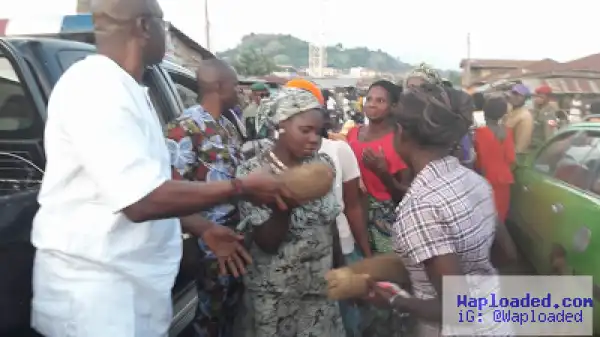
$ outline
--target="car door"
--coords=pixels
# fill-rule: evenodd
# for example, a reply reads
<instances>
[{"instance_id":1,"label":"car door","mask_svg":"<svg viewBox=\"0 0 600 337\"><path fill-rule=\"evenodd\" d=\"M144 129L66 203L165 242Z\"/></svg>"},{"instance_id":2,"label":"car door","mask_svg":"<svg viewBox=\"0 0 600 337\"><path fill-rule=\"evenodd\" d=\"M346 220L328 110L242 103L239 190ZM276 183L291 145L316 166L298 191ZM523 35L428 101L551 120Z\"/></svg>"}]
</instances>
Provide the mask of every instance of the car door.
<instances>
[{"instance_id":1,"label":"car door","mask_svg":"<svg viewBox=\"0 0 600 337\"><path fill-rule=\"evenodd\" d=\"M44 168L45 161L43 147L43 116L45 112L45 102L33 72L21 53L5 40L0 38L0 276L0 336L25 336L29 334L30 321L31 283L33 260L35 250L30 241L32 219L38 207L36 198Z\"/></svg>"},{"instance_id":2,"label":"car door","mask_svg":"<svg viewBox=\"0 0 600 337\"><path fill-rule=\"evenodd\" d=\"M169 336L177 336L190 324L197 306L197 294L195 281L198 263L191 268L189 261L198 261L199 250L196 238L185 234L183 236L183 255L180 264L180 269L175 281L172 293L174 306L173 310L174 314L172 325L169 332ZM149 96L158 114L162 126L166 129L166 124L181 114L182 109L179 97L175 97L176 94L170 78L167 80L164 76L163 70L158 66L148 69L144 75L143 82L145 86L149 88Z\"/></svg>"},{"instance_id":3,"label":"car door","mask_svg":"<svg viewBox=\"0 0 600 337\"><path fill-rule=\"evenodd\" d=\"M573 139L580 133L577 129L563 132L552 139L538 152L534 156L530 163L518 166L515 170L515 183L512 189L510 222L511 222L515 240L527 258L540 271L548 270L549 262L544 252L554 239L550 231L555 215L551 209L562 189L562 183L553 177L558 163L563 159Z\"/></svg>"},{"instance_id":4,"label":"car door","mask_svg":"<svg viewBox=\"0 0 600 337\"><path fill-rule=\"evenodd\" d=\"M545 193L547 193L548 203L539 210L548 216L547 218L551 227L547 231L538 253L543 262L544 272L551 273L557 272L552 264L552 257L556 252L557 243L562 247L570 247L575 233L583 226L588 225L580 219L581 215L586 213L586 209L590 207L590 201L594 200L589 198L588 192L599 155L598 150L598 144L600 140L600 133L587 131L577 133L556 165L552 174L548 179L548 187Z\"/></svg>"},{"instance_id":5,"label":"car door","mask_svg":"<svg viewBox=\"0 0 600 337\"><path fill-rule=\"evenodd\" d=\"M572 173L565 183L561 194L556 196L552 201L551 211L555 214L552 232L553 238L546 257L555 267L552 272L561 274L584 275L592 276L597 289L600 282L600 223L598 219L600 215L600 131L586 131L583 136L585 140L578 144L576 140L566 154L577 161L578 169L570 169ZM594 318L596 326L600 326L600 312L594 312ZM575 148L579 148L579 153L573 152ZM561 260L566 261L565 265L560 265Z\"/></svg>"}]
</instances>

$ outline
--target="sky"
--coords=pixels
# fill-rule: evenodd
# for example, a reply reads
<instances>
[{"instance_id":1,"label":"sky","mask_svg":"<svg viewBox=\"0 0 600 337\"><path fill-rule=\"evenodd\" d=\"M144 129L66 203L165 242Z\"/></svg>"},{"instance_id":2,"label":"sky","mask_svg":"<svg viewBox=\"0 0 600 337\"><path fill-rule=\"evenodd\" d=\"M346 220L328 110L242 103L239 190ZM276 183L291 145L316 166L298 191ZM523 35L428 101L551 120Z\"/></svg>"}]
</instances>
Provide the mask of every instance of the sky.
<instances>
[{"instance_id":1,"label":"sky","mask_svg":"<svg viewBox=\"0 0 600 337\"><path fill-rule=\"evenodd\" d=\"M467 57L467 35L471 36L471 58L478 58L538 60L544 58L566 61L600 52L600 46L597 42L597 14L600 4L589 0L575 0L550 2L542 0L502 0L498 1L456 0L415 0L411 1L375 0L301 0L296 7L291 0L159 0L167 20L200 43L206 45L204 1L209 1L209 11L211 51L221 51L236 46L244 35L251 33L273 33L290 34L304 40L332 44L340 43L345 47L365 46L371 49L380 49L410 64L426 62L443 69L458 69L460 60ZM74 12L76 0L0 0L1 17L29 17L70 14Z\"/></svg>"}]
</instances>

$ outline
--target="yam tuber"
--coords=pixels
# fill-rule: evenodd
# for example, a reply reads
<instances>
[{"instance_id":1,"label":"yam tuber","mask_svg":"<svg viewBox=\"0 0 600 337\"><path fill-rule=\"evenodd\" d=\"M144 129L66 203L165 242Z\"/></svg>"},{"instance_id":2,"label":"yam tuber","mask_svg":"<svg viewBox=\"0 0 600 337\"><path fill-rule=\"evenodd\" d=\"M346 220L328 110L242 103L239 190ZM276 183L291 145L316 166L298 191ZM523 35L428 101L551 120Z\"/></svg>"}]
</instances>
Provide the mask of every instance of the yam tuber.
<instances>
[{"instance_id":1,"label":"yam tuber","mask_svg":"<svg viewBox=\"0 0 600 337\"><path fill-rule=\"evenodd\" d=\"M334 178L334 173L332 169L329 165L322 163L311 163L291 168L285 171L281 175L282 181L291 194L293 199L301 203L310 201L322 197L331 191Z\"/></svg>"},{"instance_id":2,"label":"yam tuber","mask_svg":"<svg viewBox=\"0 0 600 337\"><path fill-rule=\"evenodd\" d=\"M355 274L368 274L375 282L383 281L395 283L401 286L408 284L408 273L404 266L400 257L394 253L388 253L364 259L348 266Z\"/></svg>"},{"instance_id":3,"label":"yam tuber","mask_svg":"<svg viewBox=\"0 0 600 337\"><path fill-rule=\"evenodd\" d=\"M356 274L351 270L346 267L345 268L335 269L328 272L325 277L328 283L328 298L332 300L341 300L355 298L360 298L366 296L368 292L368 282L369 276L365 274Z\"/></svg>"}]
</instances>

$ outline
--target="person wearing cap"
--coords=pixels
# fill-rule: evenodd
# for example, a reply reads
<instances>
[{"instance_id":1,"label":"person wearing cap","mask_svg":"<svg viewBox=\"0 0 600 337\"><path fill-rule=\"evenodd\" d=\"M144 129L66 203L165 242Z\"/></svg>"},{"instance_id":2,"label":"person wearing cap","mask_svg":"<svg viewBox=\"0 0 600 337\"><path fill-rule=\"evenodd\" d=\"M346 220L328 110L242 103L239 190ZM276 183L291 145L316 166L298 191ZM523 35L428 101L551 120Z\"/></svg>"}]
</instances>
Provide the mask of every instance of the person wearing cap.
<instances>
[{"instance_id":1,"label":"person wearing cap","mask_svg":"<svg viewBox=\"0 0 600 337\"><path fill-rule=\"evenodd\" d=\"M512 107L512 109L507 115L504 122L506 126L513 129L515 146L515 152L518 154L526 154L531 142L534 126L534 120L532 115L525 105L526 101L530 98L531 94L530 90L523 84L519 83L514 85L509 92L508 99Z\"/></svg>"},{"instance_id":2,"label":"person wearing cap","mask_svg":"<svg viewBox=\"0 0 600 337\"><path fill-rule=\"evenodd\" d=\"M557 120L558 107L552 99L552 90L548 85L543 85L535 89L534 100L534 109L533 113L534 121L534 128L532 138L531 148L538 148L547 140L552 136L558 125Z\"/></svg>"},{"instance_id":3,"label":"person wearing cap","mask_svg":"<svg viewBox=\"0 0 600 337\"><path fill-rule=\"evenodd\" d=\"M251 92L250 97L250 102L243 111L242 116L243 121L246 128L252 135L256 132L254 122L261 99L269 97L270 93L268 88L265 83L261 82L254 82L250 87Z\"/></svg>"}]
</instances>

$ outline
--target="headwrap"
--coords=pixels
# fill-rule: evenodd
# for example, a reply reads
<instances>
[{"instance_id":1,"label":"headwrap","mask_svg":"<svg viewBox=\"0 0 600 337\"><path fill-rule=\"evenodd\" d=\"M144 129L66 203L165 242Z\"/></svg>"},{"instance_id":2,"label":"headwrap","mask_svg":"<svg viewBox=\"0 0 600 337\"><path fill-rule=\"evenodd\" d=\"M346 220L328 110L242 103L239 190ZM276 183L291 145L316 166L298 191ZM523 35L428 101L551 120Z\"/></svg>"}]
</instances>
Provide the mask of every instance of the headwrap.
<instances>
[{"instance_id":1,"label":"headwrap","mask_svg":"<svg viewBox=\"0 0 600 337\"><path fill-rule=\"evenodd\" d=\"M289 81L285 84L285 87L293 88L297 88L309 91L317 98L321 105L325 105L325 100L321 90L316 84L306 79L302 78L296 78Z\"/></svg>"},{"instance_id":2,"label":"headwrap","mask_svg":"<svg viewBox=\"0 0 600 337\"><path fill-rule=\"evenodd\" d=\"M308 110L321 108L321 105L317 98L310 92L302 89L285 87L271 97L262 100L258 108L256 118L256 130L260 132L264 129L276 130L278 124L298 114Z\"/></svg>"},{"instance_id":3,"label":"headwrap","mask_svg":"<svg viewBox=\"0 0 600 337\"><path fill-rule=\"evenodd\" d=\"M425 63L421 63L418 67L412 70L406 77L404 83L404 87L408 87L407 86L408 79L418 77L431 84L441 85L443 82L443 80L437 71L430 66Z\"/></svg>"}]
</instances>

